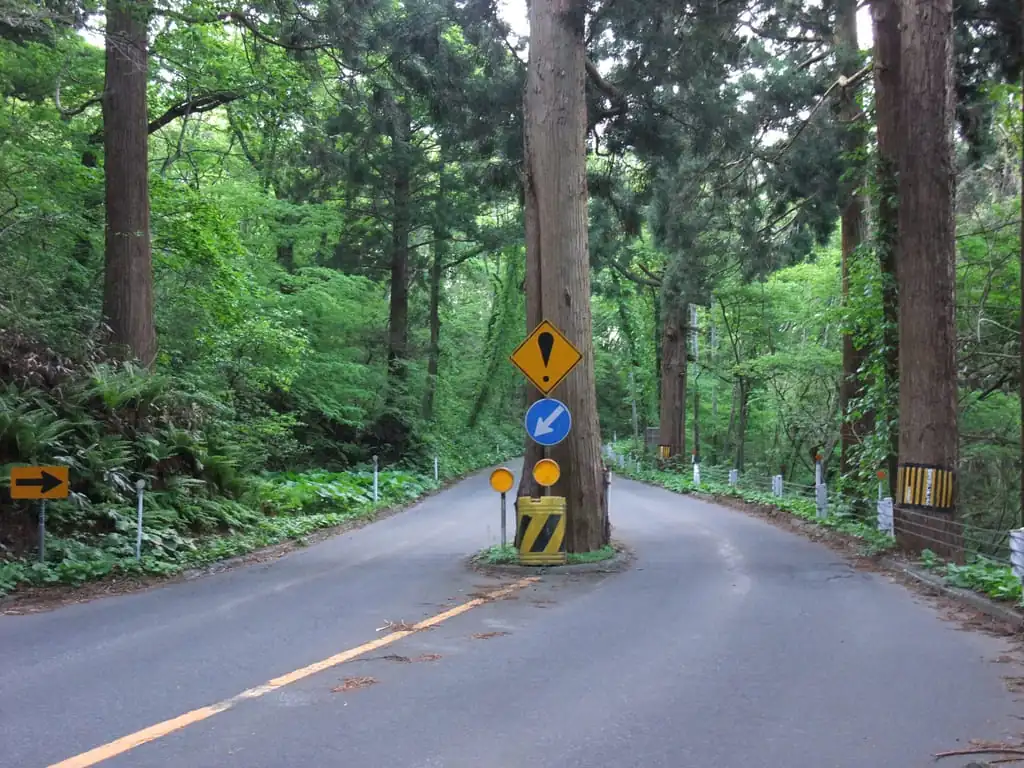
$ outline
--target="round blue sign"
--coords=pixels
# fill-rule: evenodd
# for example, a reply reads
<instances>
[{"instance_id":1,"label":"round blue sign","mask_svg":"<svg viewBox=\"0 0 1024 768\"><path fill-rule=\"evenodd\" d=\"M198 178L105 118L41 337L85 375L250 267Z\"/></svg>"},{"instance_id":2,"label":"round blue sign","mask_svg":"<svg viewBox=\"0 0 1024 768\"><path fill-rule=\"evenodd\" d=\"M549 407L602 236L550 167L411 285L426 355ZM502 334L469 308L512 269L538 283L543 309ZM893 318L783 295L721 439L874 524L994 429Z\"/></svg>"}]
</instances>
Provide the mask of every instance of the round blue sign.
<instances>
[{"instance_id":1,"label":"round blue sign","mask_svg":"<svg viewBox=\"0 0 1024 768\"><path fill-rule=\"evenodd\" d=\"M552 398L546 398L535 401L526 412L525 423L527 434L537 443L543 446L554 446L566 438L571 428L571 415L564 403Z\"/></svg>"}]
</instances>

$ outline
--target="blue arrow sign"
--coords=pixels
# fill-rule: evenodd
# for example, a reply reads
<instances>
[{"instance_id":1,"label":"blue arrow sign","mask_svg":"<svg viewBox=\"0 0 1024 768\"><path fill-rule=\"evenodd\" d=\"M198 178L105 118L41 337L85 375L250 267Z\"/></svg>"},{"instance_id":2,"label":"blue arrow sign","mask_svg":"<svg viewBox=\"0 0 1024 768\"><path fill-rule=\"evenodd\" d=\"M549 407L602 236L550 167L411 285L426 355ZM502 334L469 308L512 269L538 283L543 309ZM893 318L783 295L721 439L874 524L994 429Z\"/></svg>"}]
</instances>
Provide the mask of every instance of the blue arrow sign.
<instances>
[{"instance_id":1,"label":"blue arrow sign","mask_svg":"<svg viewBox=\"0 0 1024 768\"><path fill-rule=\"evenodd\" d=\"M525 424L527 433L534 441L543 446L554 446L566 438L571 428L571 415L567 407L558 400L550 398L544 398L533 403L526 413Z\"/></svg>"}]
</instances>

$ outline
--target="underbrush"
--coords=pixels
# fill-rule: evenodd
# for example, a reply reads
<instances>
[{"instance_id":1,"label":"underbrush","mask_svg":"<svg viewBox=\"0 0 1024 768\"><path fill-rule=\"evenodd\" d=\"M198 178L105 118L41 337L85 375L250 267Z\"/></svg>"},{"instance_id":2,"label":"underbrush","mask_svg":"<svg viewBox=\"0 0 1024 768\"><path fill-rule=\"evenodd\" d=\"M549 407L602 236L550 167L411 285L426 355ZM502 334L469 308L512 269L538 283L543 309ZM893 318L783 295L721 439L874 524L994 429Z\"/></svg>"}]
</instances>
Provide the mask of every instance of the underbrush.
<instances>
[{"instance_id":1,"label":"underbrush","mask_svg":"<svg viewBox=\"0 0 1024 768\"><path fill-rule=\"evenodd\" d=\"M136 528L133 510L126 509L117 518L114 531L95 535L79 529L72 537L47 536L45 563L21 558L0 562L0 595L22 584L78 584L112 575L169 575L289 540L299 540L316 531L373 516L379 510L413 501L436 487L432 479L405 472L381 472L379 476L379 499L375 504L372 493L372 473L335 473L315 472L303 474L288 473L258 479L262 515L240 504L220 499L219 504L233 509L235 526L220 534L192 534L145 515L140 560L134 559Z\"/></svg>"},{"instance_id":2,"label":"underbrush","mask_svg":"<svg viewBox=\"0 0 1024 768\"><path fill-rule=\"evenodd\" d=\"M377 499L374 503L372 463L365 461L331 472L316 468L317 456L303 450L297 437L306 427L294 413L275 411L247 396L214 388L209 382L150 372L99 357L74 362L13 332L0 330L0 443L0 596L23 584L77 584L114 574L170 574L372 515L379 509L410 503L449 479L502 460L518 450L512 430L463 435L459 440L421 437L418 451L380 468ZM47 504L45 562L38 562L37 504L11 501L8 491L10 468L17 465L62 465L70 468L70 497ZM136 561L136 482L145 482L142 557ZM386 447L376 444L351 447L348 455L365 457ZM434 457L438 460L437 482L434 477Z\"/></svg>"}]
</instances>

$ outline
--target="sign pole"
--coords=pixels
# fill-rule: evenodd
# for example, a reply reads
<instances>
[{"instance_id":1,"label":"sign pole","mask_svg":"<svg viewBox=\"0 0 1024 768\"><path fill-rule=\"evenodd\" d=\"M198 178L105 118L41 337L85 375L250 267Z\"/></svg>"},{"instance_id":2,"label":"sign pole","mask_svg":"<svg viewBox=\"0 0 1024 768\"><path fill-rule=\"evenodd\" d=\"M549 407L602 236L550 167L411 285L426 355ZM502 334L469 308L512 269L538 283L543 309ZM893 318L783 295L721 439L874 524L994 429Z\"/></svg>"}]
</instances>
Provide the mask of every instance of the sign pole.
<instances>
[{"instance_id":1,"label":"sign pole","mask_svg":"<svg viewBox=\"0 0 1024 768\"><path fill-rule=\"evenodd\" d=\"M514 476L510 469L503 467L499 467L492 471L489 479L489 483L492 489L500 494L501 524L501 544L502 548L507 547L506 508L506 494L514 487Z\"/></svg>"},{"instance_id":2,"label":"sign pole","mask_svg":"<svg viewBox=\"0 0 1024 768\"><path fill-rule=\"evenodd\" d=\"M46 507L47 503L45 499L40 501L39 520L39 563L45 563L45 537L46 515Z\"/></svg>"},{"instance_id":3,"label":"sign pole","mask_svg":"<svg viewBox=\"0 0 1024 768\"><path fill-rule=\"evenodd\" d=\"M506 493L502 492L500 495L501 503L501 546L503 549L507 546L506 525Z\"/></svg>"}]
</instances>

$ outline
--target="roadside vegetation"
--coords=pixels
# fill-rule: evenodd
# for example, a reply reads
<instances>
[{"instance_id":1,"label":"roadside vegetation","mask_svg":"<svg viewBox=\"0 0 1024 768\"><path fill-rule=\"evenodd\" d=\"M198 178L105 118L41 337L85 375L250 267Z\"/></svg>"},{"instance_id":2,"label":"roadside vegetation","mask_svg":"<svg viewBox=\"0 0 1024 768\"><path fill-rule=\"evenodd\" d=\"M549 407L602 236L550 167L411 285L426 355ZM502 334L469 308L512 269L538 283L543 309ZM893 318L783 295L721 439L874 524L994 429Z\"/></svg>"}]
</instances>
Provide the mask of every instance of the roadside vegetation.
<instances>
[{"instance_id":1,"label":"roadside vegetation","mask_svg":"<svg viewBox=\"0 0 1024 768\"><path fill-rule=\"evenodd\" d=\"M831 509L828 517L819 519L814 499L786 496L778 497L768 492L744 488L702 479L697 486L678 469L659 469L648 459L637 470L635 462L614 469L616 473L643 482L659 486L680 494L699 494L717 498L731 498L762 507L770 507L798 518L803 521L843 535L860 542L859 554L871 557L897 552L895 539L889 534L879 531L876 525L852 508ZM942 578L948 585L977 592L998 601L1010 602L1019 607L1024 607L1021 582L1008 565L980 554L973 556L970 562L960 565L945 561L929 549L925 549L920 556L911 560L914 564ZM628 451L633 445L626 442L615 446L618 451Z\"/></svg>"}]
</instances>

